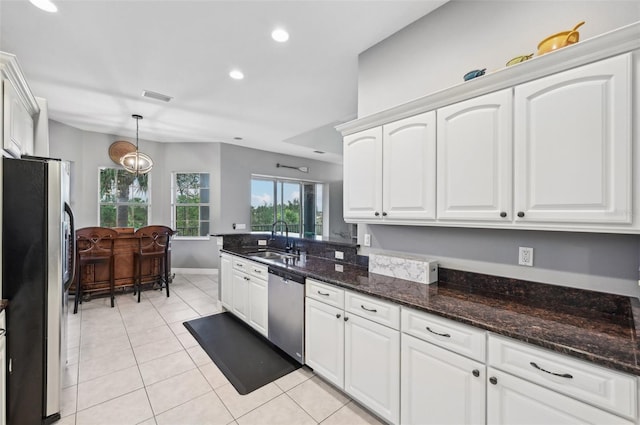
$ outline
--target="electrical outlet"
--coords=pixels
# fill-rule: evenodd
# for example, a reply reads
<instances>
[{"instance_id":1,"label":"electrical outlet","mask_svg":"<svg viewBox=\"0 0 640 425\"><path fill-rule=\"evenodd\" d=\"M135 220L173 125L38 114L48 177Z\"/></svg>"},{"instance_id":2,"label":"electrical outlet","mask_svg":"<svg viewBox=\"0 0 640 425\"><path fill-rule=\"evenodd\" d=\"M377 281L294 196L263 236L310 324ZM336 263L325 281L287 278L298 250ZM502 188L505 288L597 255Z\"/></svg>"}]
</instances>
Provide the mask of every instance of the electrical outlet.
<instances>
[{"instance_id":1,"label":"electrical outlet","mask_svg":"<svg viewBox=\"0 0 640 425\"><path fill-rule=\"evenodd\" d=\"M369 234L364 234L364 246L370 247L371 245L371 235Z\"/></svg>"},{"instance_id":2,"label":"electrical outlet","mask_svg":"<svg viewBox=\"0 0 640 425\"><path fill-rule=\"evenodd\" d=\"M343 260L344 258L344 253L341 251L337 251L336 249L335 254L335 259Z\"/></svg>"},{"instance_id":3,"label":"electrical outlet","mask_svg":"<svg viewBox=\"0 0 640 425\"><path fill-rule=\"evenodd\" d=\"M267 246L267 240L263 240L261 239L257 241L259 247L260 246Z\"/></svg>"},{"instance_id":4,"label":"electrical outlet","mask_svg":"<svg viewBox=\"0 0 640 425\"><path fill-rule=\"evenodd\" d=\"M533 266L533 248L527 247L519 247L519 251L518 264L520 265L529 266Z\"/></svg>"}]
</instances>

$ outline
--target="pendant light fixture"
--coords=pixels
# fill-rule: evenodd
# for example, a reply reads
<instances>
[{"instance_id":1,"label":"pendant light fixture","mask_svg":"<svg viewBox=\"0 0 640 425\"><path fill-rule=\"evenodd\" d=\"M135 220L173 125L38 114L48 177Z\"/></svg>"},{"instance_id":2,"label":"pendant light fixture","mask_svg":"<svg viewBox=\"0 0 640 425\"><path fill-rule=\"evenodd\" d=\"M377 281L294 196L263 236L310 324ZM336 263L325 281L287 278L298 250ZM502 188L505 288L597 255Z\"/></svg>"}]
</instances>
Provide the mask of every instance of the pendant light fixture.
<instances>
[{"instance_id":1,"label":"pendant light fixture","mask_svg":"<svg viewBox=\"0 0 640 425\"><path fill-rule=\"evenodd\" d=\"M136 149L134 152L130 152L121 157L120 163L126 171L136 175L148 173L153 167L153 161L149 156L139 151L138 143L139 144L138 134L139 130L139 120L143 119L142 115L134 114L132 116L136 121Z\"/></svg>"}]
</instances>

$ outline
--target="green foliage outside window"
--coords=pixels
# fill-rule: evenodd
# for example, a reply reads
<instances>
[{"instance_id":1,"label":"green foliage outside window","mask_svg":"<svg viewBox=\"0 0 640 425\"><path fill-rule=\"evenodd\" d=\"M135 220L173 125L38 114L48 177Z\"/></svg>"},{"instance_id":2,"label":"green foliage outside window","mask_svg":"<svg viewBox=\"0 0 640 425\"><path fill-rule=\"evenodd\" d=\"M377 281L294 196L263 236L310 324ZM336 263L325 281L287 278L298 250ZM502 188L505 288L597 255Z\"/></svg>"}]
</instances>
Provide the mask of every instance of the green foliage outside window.
<instances>
[{"instance_id":1,"label":"green foliage outside window","mask_svg":"<svg viewBox=\"0 0 640 425\"><path fill-rule=\"evenodd\" d=\"M100 170L99 187L99 216L100 226L107 227L131 227L138 228L148 225L148 210L149 176L132 174L122 169L105 168Z\"/></svg>"},{"instance_id":2,"label":"green foliage outside window","mask_svg":"<svg viewBox=\"0 0 640 425\"><path fill-rule=\"evenodd\" d=\"M174 205L174 227L177 231L179 236L206 236L209 234L210 212L210 198L209 177L209 173L174 173L174 189L173 193Z\"/></svg>"}]
</instances>

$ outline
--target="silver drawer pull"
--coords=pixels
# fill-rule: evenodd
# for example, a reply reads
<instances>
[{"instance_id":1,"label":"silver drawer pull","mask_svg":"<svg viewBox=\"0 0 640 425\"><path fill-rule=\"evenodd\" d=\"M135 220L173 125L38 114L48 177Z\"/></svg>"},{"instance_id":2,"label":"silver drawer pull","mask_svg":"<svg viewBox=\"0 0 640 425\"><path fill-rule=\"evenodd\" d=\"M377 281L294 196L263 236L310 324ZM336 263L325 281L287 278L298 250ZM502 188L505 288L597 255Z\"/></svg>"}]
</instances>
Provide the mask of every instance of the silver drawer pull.
<instances>
[{"instance_id":1,"label":"silver drawer pull","mask_svg":"<svg viewBox=\"0 0 640 425\"><path fill-rule=\"evenodd\" d=\"M535 368L546 373L556 376L569 379L571 379L574 377L570 374L566 374L568 373L562 374L549 371L548 371L540 367L534 362L530 362L530 365Z\"/></svg>"},{"instance_id":2,"label":"silver drawer pull","mask_svg":"<svg viewBox=\"0 0 640 425\"><path fill-rule=\"evenodd\" d=\"M436 332L431 329L427 325L426 329L430 332L436 335L448 338L452 337L451 336L450 334L446 333L445 334Z\"/></svg>"},{"instance_id":3,"label":"silver drawer pull","mask_svg":"<svg viewBox=\"0 0 640 425\"><path fill-rule=\"evenodd\" d=\"M318 290L317 292L319 295L326 296L330 296L330 294L328 293L324 293Z\"/></svg>"},{"instance_id":4,"label":"silver drawer pull","mask_svg":"<svg viewBox=\"0 0 640 425\"><path fill-rule=\"evenodd\" d=\"M0 328L0 337L5 335L6 333L6 329L2 328Z\"/></svg>"},{"instance_id":5,"label":"silver drawer pull","mask_svg":"<svg viewBox=\"0 0 640 425\"><path fill-rule=\"evenodd\" d=\"M367 308L363 305L361 305L361 308L365 310L366 311L372 312L375 313L378 311L375 309L371 309Z\"/></svg>"},{"instance_id":6,"label":"silver drawer pull","mask_svg":"<svg viewBox=\"0 0 640 425\"><path fill-rule=\"evenodd\" d=\"M254 270L255 273L260 273L261 275L262 271L261 270L255 269Z\"/></svg>"}]
</instances>

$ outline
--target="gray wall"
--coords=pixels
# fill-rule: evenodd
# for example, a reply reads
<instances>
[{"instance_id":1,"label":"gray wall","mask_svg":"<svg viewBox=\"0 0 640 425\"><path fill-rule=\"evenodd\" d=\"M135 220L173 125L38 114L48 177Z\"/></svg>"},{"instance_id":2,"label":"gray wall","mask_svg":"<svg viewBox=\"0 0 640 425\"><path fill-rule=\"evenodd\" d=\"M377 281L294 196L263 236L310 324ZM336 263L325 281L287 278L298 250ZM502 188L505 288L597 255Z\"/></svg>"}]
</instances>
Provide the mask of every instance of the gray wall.
<instances>
[{"instance_id":1,"label":"gray wall","mask_svg":"<svg viewBox=\"0 0 640 425\"><path fill-rule=\"evenodd\" d=\"M538 42L548 35L571 28L582 19L587 23L578 30L583 40L640 20L640 1L452 1L362 53L359 58L358 116L362 117L463 82L462 76L471 69L485 68L489 71L500 69L512 57L536 52ZM381 251L417 254L442 260L443 265L456 268L561 285L639 296L640 236L579 233L402 226L360 225L358 231L360 244L365 233L372 234L372 248L362 248L362 254ZM518 246L534 247L534 267L517 266Z\"/></svg>"},{"instance_id":2,"label":"gray wall","mask_svg":"<svg viewBox=\"0 0 640 425\"><path fill-rule=\"evenodd\" d=\"M571 29L580 21L587 21L579 30L581 41L640 20L640 0L592 0L583 1L561 0L551 1L509 0L451 0L433 12L372 47L359 56L358 96L358 116L362 117L463 82L463 75L468 71L485 68L489 72L503 68L506 62L514 57L537 52L537 44L549 35Z\"/></svg>"},{"instance_id":3,"label":"gray wall","mask_svg":"<svg viewBox=\"0 0 640 425\"><path fill-rule=\"evenodd\" d=\"M151 172L151 200L150 223L170 225L171 219L171 173L180 171L207 172L211 174L212 202L212 233L233 233L232 222L250 224L250 174L259 174L329 182L328 188L342 180L342 167L339 165L218 143L159 143L140 139L140 150L150 155L154 162L154 168ZM98 225L98 167L115 167L108 154L109 145L117 140L132 140L118 136L80 130L54 121L50 121L50 156L57 157L70 161L72 165L71 203L75 213L77 228ZM205 240L175 239L172 245L172 266L176 268L218 268L216 238ZM341 216L331 214L330 229L340 232L347 228ZM342 209L342 191L330 192L331 210ZM311 168L308 174L275 166L277 162Z\"/></svg>"}]
</instances>

